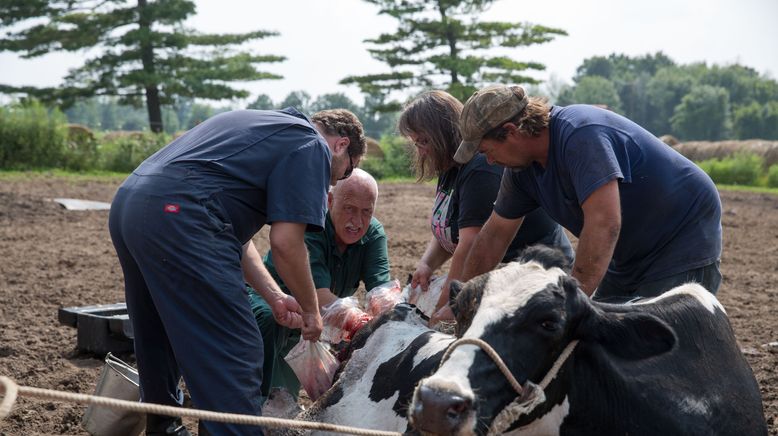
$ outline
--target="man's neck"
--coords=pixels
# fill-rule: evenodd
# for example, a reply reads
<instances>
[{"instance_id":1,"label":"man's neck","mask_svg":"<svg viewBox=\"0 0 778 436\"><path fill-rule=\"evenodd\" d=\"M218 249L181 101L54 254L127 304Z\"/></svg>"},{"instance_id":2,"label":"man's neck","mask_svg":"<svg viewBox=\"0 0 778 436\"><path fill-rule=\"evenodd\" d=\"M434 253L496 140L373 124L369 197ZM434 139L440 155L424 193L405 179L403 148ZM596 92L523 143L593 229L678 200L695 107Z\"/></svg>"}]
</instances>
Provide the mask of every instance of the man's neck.
<instances>
[{"instance_id":1,"label":"man's neck","mask_svg":"<svg viewBox=\"0 0 778 436\"><path fill-rule=\"evenodd\" d=\"M549 132L548 128L545 128L541 131L539 136L530 138L530 142L533 153L533 160L539 164L544 168L546 168L549 150Z\"/></svg>"}]
</instances>

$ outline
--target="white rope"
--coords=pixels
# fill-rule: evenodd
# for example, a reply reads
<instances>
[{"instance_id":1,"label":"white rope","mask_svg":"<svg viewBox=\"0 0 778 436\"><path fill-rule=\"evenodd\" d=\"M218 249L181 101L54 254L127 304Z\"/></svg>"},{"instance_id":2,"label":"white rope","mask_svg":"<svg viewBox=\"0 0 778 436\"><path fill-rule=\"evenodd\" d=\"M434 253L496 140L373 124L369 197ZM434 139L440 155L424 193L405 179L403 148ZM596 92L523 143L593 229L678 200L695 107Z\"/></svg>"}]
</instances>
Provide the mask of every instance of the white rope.
<instances>
[{"instance_id":1,"label":"white rope","mask_svg":"<svg viewBox=\"0 0 778 436\"><path fill-rule=\"evenodd\" d=\"M0 394L4 395L0 405L0 420L4 419L10 412L18 394L24 396L79 403L143 413L195 418L210 421L279 428L292 428L327 431L341 433L370 436L398 436L402 433L365 429L326 423L300 421L277 418L216 412L129 401L97 396L16 385L10 378L0 375Z\"/></svg>"},{"instance_id":2,"label":"white rope","mask_svg":"<svg viewBox=\"0 0 778 436\"><path fill-rule=\"evenodd\" d=\"M446 351L441 361L440 366L448 359L455 348L461 345L469 344L478 346L489 355L514 389L519 395L522 395L523 391L521 386L508 369L504 362L493 348L486 342L478 338L460 338L453 342Z\"/></svg>"}]
</instances>

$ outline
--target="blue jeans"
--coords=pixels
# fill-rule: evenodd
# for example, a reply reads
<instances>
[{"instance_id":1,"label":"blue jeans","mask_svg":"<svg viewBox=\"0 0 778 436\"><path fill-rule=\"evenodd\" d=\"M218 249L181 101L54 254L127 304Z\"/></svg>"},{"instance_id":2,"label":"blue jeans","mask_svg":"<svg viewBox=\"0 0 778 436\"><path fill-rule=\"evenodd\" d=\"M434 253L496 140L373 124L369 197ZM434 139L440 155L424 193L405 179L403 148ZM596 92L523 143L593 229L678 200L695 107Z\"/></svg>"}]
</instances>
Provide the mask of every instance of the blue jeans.
<instances>
[{"instance_id":1,"label":"blue jeans","mask_svg":"<svg viewBox=\"0 0 778 436\"><path fill-rule=\"evenodd\" d=\"M593 297L597 301L616 303L625 302L635 298L648 298L657 296L673 288L684 284L693 282L701 285L710 292L715 295L719 288L722 278L719 267L720 259L711 264L679 273L674 275L653 281L642 283L631 289L625 289L616 285L606 274Z\"/></svg>"}]
</instances>

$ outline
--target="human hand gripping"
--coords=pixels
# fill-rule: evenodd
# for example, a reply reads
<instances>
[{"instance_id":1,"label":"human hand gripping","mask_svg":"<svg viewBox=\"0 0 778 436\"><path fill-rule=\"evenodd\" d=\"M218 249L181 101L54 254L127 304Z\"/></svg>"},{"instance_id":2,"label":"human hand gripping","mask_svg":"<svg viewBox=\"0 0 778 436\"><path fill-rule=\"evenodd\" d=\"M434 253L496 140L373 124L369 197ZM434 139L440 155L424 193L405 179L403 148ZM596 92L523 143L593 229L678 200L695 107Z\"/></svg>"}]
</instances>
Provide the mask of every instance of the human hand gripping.
<instances>
[{"instance_id":1,"label":"human hand gripping","mask_svg":"<svg viewBox=\"0 0 778 436\"><path fill-rule=\"evenodd\" d=\"M420 285L423 291L427 291L430 283L430 279L433 272L431 268L425 263L420 261L417 265L417 267L412 276L411 283L411 288L414 289Z\"/></svg>"},{"instance_id":2,"label":"human hand gripping","mask_svg":"<svg viewBox=\"0 0 778 436\"><path fill-rule=\"evenodd\" d=\"M277 323L285 327L295 329L302 328L304 324L302 315L302 310L295 298L290 295L282 294L270 304L273 316Z\"/></svg>"},{"instance_id":3,"label":"human hand gripping","mask_svg":"<svg viewBox=\"0 0 778 436\"><path fill-rule=\"evenodd\" d=\"M322 319L318 310L314 312L302 312L302 335L303 339L313 341L318 341L323 329L323 324Z\"/></svg>"}]
</instances>

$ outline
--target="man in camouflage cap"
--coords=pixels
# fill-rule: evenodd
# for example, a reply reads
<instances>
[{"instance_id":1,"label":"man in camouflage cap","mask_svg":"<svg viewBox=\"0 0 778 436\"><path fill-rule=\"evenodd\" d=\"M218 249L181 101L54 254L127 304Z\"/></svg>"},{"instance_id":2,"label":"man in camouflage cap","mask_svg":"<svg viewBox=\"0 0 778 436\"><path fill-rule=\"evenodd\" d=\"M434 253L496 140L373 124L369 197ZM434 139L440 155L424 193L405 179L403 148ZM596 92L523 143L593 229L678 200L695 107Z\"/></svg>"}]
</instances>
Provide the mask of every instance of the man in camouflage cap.
<instances>
[{"instance_id":1,"label":"man in camouflage cap","mask_svg":"<svg viewBox=\"0 0 778 436\"><path fill-rule=\"evenodd\" d=\"M496 85L479 90L466 103L460 119L463 140L454 157L458 163L468 162L477 152L484 153L489 161L506 167L493 213L481 230L465 262L464 280L485 272L495 266L527 213L540 207L579 239L572 275L579 281L583 291L597 299L614 301L657 295L678 285L693 281L701 284L712 293L717 292L721 279L719 269L721 246L721 206L718 193L710 178L694 164L635 123L611 111L590 105L550 106L541 98L527 96L521 86Z\"/></svg>"}]
</instances>

